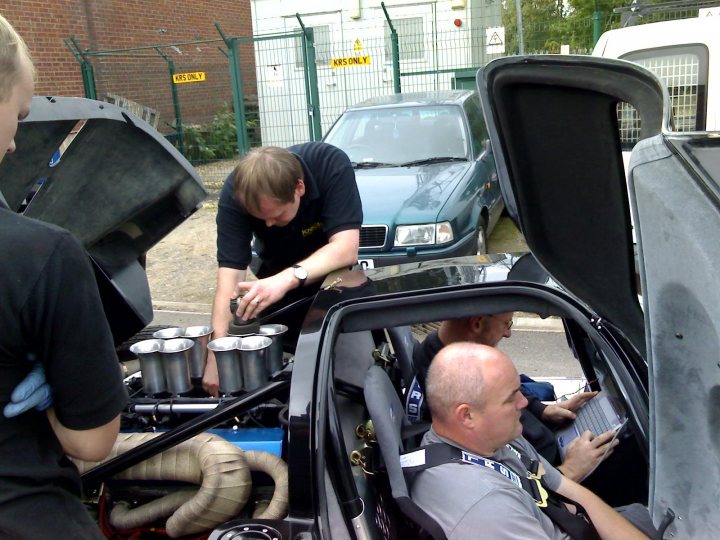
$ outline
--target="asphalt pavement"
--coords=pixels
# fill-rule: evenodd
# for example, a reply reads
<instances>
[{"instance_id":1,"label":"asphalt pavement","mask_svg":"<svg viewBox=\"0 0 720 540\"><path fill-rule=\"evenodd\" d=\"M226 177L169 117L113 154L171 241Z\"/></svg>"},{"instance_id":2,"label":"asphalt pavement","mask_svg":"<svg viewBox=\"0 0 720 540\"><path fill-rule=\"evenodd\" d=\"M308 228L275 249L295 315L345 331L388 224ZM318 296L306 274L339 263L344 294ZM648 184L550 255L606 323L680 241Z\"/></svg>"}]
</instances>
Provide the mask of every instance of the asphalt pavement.
<instances>
[{"instance_id":1,"label":"asphalt pavement","mask_svg":"<svg viewBox=\"0 0 720 540\"><path fill-rule=\"evenodd\" d=\"M509 217L504 216L499 219L488 240L488 251L491 253L511 253L524 251L528 251L528 247L523 236Z\"/></svg>"}]
</instances>

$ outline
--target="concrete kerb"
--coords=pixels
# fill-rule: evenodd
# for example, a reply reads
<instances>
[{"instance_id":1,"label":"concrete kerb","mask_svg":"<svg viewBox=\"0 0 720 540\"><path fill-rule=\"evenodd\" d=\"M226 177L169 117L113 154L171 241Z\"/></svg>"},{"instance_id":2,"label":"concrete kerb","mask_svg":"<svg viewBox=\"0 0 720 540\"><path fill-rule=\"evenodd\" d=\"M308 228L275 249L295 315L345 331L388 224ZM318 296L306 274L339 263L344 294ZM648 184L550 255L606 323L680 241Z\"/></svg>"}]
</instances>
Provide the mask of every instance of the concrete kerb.
<instances>
[{"instance_id":1,"label":"concrete kerb","mask_svg":"<svg viewBox=\"0 0 720 540\"><path fill-rule=\"evenodd\" d=\"M564 332L564 328L561 319L553 317L544 319L537 316L533 316L529 314L522 314L522 316L514 316L512 331L527 331L550 332Z\"/></svg>"},{"instance_id":2,"label":"concrete kerb","mask_svg":"<svg viewBox=\"0 0 720 540\"><path fill-rule=\"evenodd\" d=\"M203 314L210 314L212 309L212 304L200 303L177 302L171 301L153 301L153 311L170 311Z\"/></svg>"},{"instance_id":3,"label":"concrete kerb","mask_svg":"<svg viewBox=\"0 0 720 540\"><path fill-rule=\"evenodd\" d=\"M557 332L563 332L564 330L561 319L553 317L544 319L532 314L517 312L513 321L513 330L520 331ZM163 301L156 301L152 303L154 312L191 314L210 317L212 305L203 303L194 303Z\"/></svg>"}]
</instances>

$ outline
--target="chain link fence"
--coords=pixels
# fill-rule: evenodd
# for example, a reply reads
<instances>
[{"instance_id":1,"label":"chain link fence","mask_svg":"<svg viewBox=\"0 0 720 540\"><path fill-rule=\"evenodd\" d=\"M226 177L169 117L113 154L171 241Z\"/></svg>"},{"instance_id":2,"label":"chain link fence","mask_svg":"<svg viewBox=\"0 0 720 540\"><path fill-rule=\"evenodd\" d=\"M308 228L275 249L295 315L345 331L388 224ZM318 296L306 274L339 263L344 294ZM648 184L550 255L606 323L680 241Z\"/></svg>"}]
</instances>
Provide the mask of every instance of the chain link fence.
<instances>
[{"instance_id":1,"label":"chain link fence","mask_svg":"<svg viewBox=\"0 0 720 540\"><path fill-rule=\"evenodd\" d=\"M291 32L255 37L254 44L257 67L255 74L248 74L257 78L260 122L261 127L259 144L285 147L300 141L313 140L315 136L313 123L308 121L308 114L313 110L310 99L310 74L307 68L303 48L305 44L300 29Z\"/></svg>"},{"instance_id":2,"label":"chain link fence","mask_svg":"<svg viewBox=\"0 0 720 540\"><path fill-rule=\"evenodd\" d=\"M217 190L239 159L238 133L232 81L232 64L226 43L222 38L212 40L147 46L117 50L83 50L75 40L66 42L81 63L85 85L86 96L112 103L129 110L156 128L199 169L207 188ZM240 87L244 96L243 130L247 139L254 141L258 140L257 88L252 62L244 66L252 73ZM254 55L251 47L245 45L244 57L253 59Z\"/></svg>"},{"instance_id":3,"label":"chain link fence","mask_svg":"<svg viewBox=\"0 0 720 540\"><path fill-rule=\"evenodd\" d=\"M280 13L273 2L257 2L254 6L254 36L225 37L218 25L219 38L215 40L147 46L113 51L88 51L73 39L65 40L81 66L87 96L108 101L134 112L159 130L197 167L208 189L217 191L240 157L251 147L262 145L285 146L321 138L347 107L380 95L474 86L475 71L494 58L521 52L589 54L599 32L620 26L627 13L615 12L601 0L603 12L571 17L552 11L543 18L532 6L523 8L523 25L518 28L514 2L495 0L454 0L440 3L366 7L351 11L302 15ZM697 15L697 10L664 13L658 11L630 14L641 22ZM460 10L450 9L456 1L466 7Z\"/></svg>"}]
</instances>

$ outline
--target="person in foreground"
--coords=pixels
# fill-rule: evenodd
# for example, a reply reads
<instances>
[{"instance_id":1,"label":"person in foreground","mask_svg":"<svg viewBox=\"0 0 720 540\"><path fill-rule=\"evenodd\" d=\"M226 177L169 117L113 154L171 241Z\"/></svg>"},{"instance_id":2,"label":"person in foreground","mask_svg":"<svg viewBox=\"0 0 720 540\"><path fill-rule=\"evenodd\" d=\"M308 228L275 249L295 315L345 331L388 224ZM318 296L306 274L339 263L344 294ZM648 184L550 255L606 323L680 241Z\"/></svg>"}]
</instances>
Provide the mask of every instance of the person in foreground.
<instances>
[{"instance_id":1,"label":"person in foreground","mask_svg":"<svg viewBox=\"0 0 720 540\"><path fill-rule=\"evenodd\" d=\"M631 505L618 512L584 487L565 477L539 455L521 435L520 412L528 402L521 392L519 376L511 360L499 350L484 345L462 342L445 347L435 358L428 371L427 394L433 420L431 430L424 436L422 448L428 452L428 462L432 463L432 455L447 449L458 454L456 459L441 459L436 463L416 471L411 483L411 496L420 507L437 521L451 540L474 539L480 536L496 540L590 538L632 540L647 537L629 519L651 534L655 534L647 510L639 505ZM553 518L540 507L544 504L554 510ZM571 507L557 499L558 495L573 503ZM577 509L577 515L567 508Z\"/></svg>"},{"instance_id":2,"label":"person in foreground","mask_svg":"<svg viewBox=\"0 0 720 540\"><path fill-rule=\"evenodd\" d=\"M245 322L256 318L264 311L272 312L299 299L312 295L326 275L335 270L353 265L358 259L359 233L362 222L362 207L353 168L346 154L334 146L319 142L310 142L285 149L271 146L252 149L241 161L225 182L219 199L217 219L217 244L218 276L212 314L213 339L226 336L232 316L229 307L229 299L241 296L236 313ZM213 396L218 394L218 374L214 354L209 351L203 381L204 389ZM256 272L258 281L247 281L247 270L252 258L252 246L262 262ZM286 337L297 335L302 319L278 320L291 327Z\"/></svg>"},{"instance_id":3,"label":"person in foreground","mask_svg":"<svg viewBox=\"0 0 720 540\"><path fill-rule=\"evenodd\" d=\"M45 411L20 404L20 410L11 410L12 416L0 415L0 537L16 539L58 538L91 539L103 537L80 501L80 481L78 472L67 456L94 461L102 460L111 450L119 429L119 416L127 400L109 327L105 318L94 276L87 256L79 242L68 232L58 227L23 217L10 210L0 197L0 242L3 252L0 262L0 374L0 407L7 408L14 390L39 363L47 376L47 384L53 395L54 405ZM25 44L6 19L0 15L0 160L16 149L14 140L18 122L29 114L34 86L34 69Z\"/></svg>"},{"instance_id":4,"label":"person in foreground","mask_svg":"<svg viewBox=\"0 0 720 540\"><path fill-rule=\"evenodd\" d=\"M563 463L553 429L575 419L576 413L586 402L595 396L598 392L578 392L565 401L545 404L521 386L521 391L529 402L520 414L523 427L523 435L544 458L554 465L566 476L579 482L598 466L600 461L609 458L618 442L612 430L595 436L587 430L569 445ZM413 351L413 360L417 373L416 379L411 386L413 390L408 393L408 411L411 407L411 399L420 404L416 408L420 410L424 420L431 420L421 400L428 370L435 356L444 346L459 342L469 342L495 347L504 338L511 338L514 312L507 312L489 315L481 315L459 319L450 319L442 322L439 329L429 334Z\"/></svg>"}]
</instances>

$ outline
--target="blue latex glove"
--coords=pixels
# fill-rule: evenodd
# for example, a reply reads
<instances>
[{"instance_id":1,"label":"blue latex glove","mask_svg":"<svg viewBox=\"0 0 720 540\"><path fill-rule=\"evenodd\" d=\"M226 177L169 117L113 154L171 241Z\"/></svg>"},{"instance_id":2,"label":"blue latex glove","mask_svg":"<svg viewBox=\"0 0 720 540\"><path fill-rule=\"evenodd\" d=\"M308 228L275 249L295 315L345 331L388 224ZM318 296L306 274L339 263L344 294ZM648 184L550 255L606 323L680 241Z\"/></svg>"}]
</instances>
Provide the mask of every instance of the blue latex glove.
<instances>
[{"instance_id":1,"label":"blue latex glove","mask_svg":"<svg viewBox=\"0 0 720 540\"><path fill-rule=\"evenodd\" d=\"M36 361L31 372L18 385L13 391L11 395L11 402L5 406L3 412L4 416L8 418L16 416L34 408L40 411L47 409L52 403L52 393L49 385L47 384L44 370L40 362Z\"/></svg>"}]
</instances>

